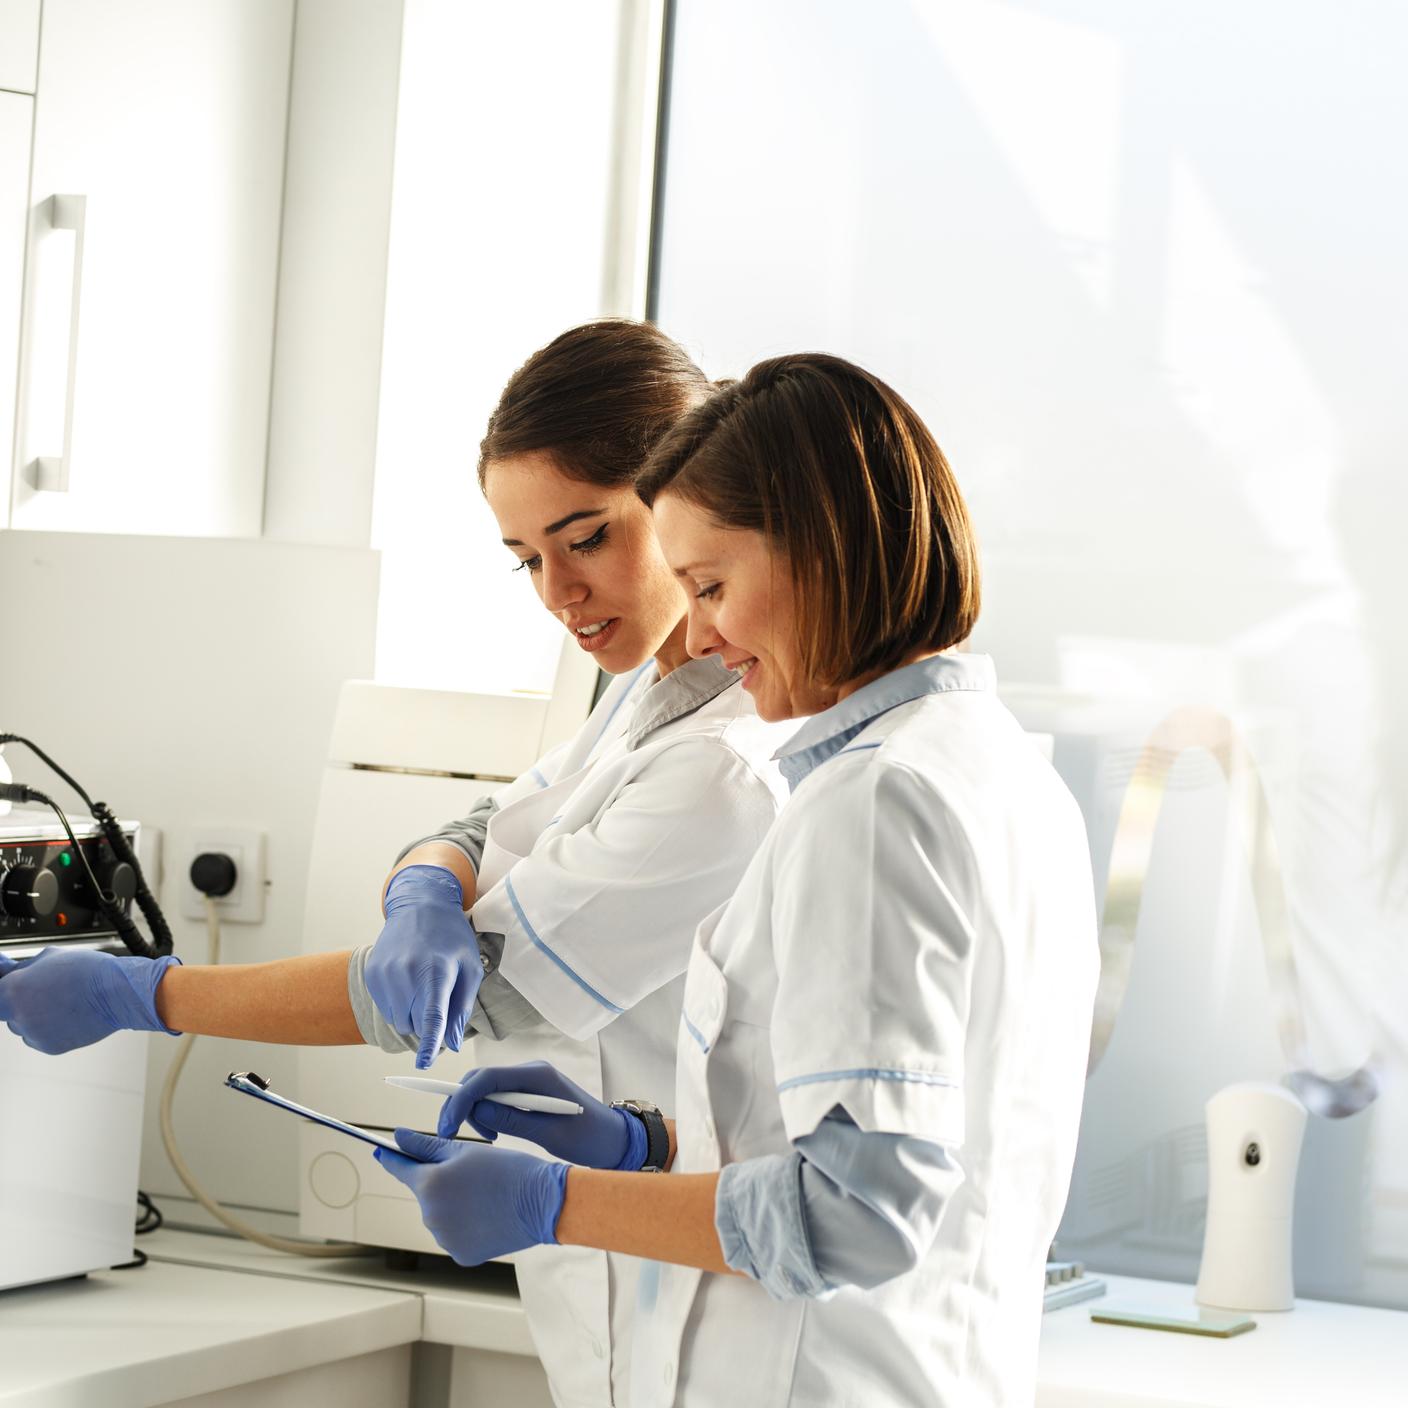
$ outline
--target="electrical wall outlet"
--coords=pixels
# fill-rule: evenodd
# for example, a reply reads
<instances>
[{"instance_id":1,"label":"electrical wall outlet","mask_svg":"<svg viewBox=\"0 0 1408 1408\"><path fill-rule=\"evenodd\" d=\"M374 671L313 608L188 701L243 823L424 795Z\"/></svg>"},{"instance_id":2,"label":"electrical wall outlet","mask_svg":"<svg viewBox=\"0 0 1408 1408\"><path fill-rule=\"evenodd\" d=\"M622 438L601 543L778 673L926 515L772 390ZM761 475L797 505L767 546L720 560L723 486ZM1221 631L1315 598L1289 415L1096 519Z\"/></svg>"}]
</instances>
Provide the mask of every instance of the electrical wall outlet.
<instances>
[{"instance_id":1,"label":"electrical wall outlet","mask_svg":"<svg viewBox=\"0 0 1408 1408\"><path fill-rule=\"evenodd\" d=\"M213 827L194 830L186 834L182 849L172 848L171 859L176 868L174 879L180 890L180 912L184 917L203 920L205 916L204 897L191 882L189 874L191 863L199 855L206 852L227 854L236 866L236 881L230 893L215 900L216 911L222 923L262 923L264 910L266 836L262 832L232 828Z\"/></svg>"}]
</instances>

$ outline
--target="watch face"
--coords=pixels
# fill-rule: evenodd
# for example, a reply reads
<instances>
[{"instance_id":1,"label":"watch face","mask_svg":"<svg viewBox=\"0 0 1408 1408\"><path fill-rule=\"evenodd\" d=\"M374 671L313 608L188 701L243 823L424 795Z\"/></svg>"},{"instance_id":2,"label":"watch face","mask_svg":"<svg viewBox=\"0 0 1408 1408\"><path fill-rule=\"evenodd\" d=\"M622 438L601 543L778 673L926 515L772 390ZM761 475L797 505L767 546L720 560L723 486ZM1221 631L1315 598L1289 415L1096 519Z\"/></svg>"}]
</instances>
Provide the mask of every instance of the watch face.
<instances>
[{"instance_id":1,"label":"watch face","mask_svg":"<svg viewBox=\"0 0 1408 1408\"><path fill-rule=\"evenodd\" d=\"M662 1115L659 1107L648 1101L631 1099L624 1099L612 1102L613 1107L622 1108L634 1113L642 1114Z\"/></svg>"}]
</instances>

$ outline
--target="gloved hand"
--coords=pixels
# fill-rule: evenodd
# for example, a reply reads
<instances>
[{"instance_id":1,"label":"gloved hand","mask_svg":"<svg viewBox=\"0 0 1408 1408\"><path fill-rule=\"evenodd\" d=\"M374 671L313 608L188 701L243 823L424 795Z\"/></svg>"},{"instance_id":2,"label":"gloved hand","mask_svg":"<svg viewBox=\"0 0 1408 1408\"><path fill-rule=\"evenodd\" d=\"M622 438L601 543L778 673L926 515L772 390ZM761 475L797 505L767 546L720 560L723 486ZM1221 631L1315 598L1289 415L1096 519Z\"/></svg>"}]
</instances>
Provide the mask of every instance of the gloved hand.
<instances>
[{"instance_id":1,"label":"gloved hand","mask_svg":"<svg viewBox=\"0 0 1408 1408\"><path fill-rule=\"evenodd\" d=\"M385 895L386 923L369 956L365 971L368 992L385 1019L398 1031L418 1038L417 1069L429 1068L443 1045L459 1052L484 973L475 931L462 907L463 891L457 876L442 866L412 865L394 875Z\"/></svg>"},{"instance_id":2,"label":"gloved hand","mask_svg":"<svg viewBox=\"0 0 1408 1408\"><path fill-rule=\"evenodd\" d=\"M147 1030L179 1034L162 1024L155 1007L156 991L168 968L181 962L173 956L152 959L104 954L89 950L45 949L33 958L16 961L0 954L0 1019L29 1046L47 1054L59 1054L91 1044L119 1030Z\"/></svg>"},{"instance_id":3,"label":"gloved hand","mask_svg":"<svg viewBox=\"0 0 1408 1408\"><path fill-rule=\"evenodd\" d=\"M394 1133L397 1143L413 1158L378 1147L373 1155L384 1168L412 1191L420 1205L425 1225L436 1241L459 1265L476 1265L500 1255L543 1244L556 1245L556 1225L564 1202L567 1167L518 1151L490 1149L478 1144L439 1139L399 1127Z\"/></svg>"},{"instance_id":4,"label":"gloved hand","mask_svg":"<svg viewBox=\"0 0 1408 1408\"><path fill-rule=\"evenodd\" d=\"M465 1122L491 1143L499 1132L526 1139L566 1162L602 1169L638 1171L645 1161L648 1145L644 1123L626 1110L614 1109L588 1093L546 1061L536 1061L513 1066L487 1067L472 1071L461 1079L460 1090L446 1099L436 1126L441 1137L452 1137ZM485 1094L506 1091L532 1092L572 1100L583 1106L582 1115L567 1115L527 1112L485 1100Z\"/></svg>"}]
</instances>

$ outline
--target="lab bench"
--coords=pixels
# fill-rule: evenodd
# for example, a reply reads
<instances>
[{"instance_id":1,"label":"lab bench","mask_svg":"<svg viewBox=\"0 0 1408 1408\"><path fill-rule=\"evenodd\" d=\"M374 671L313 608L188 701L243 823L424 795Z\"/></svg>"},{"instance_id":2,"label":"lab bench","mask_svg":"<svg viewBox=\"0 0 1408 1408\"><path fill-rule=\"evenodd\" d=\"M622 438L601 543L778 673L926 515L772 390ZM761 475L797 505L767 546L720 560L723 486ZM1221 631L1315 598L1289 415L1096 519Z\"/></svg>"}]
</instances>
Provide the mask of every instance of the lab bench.
<instances>
[{"instance_id":1,"label":"lab bench","mask_svg":"<svg viewBox=\"0 0 1408 1408\"><path fill-rule=\"evenodd\" d=\"M140 1270L102 1272L81 1280L0 1293L0 1408L136 1408L167 1403L193 1408L270 1408L328 1402L343 1408L439 1408L505 1400L529 1408L551 1403L508 1269L463 1271L445 1263L398 1273L377 1257L301 1260L221 1236L164 1229L140 1240L152 1261ZM1401 1406L1408 1369L1408 1313L1302 1300L1290 1314L1256 1314L1257 1330L1228 1341L1094 1324L1089 1312L1103 1303L1183 1314L1193 1310L1190 1286L1112 1276L1106 1298L1054 1311L1043 1320L1037 1408L1249 1408L1353 1401L1358 1408Z\"/></svg>"},{"instance_id":2,"label":"lab bench","mask_svg":"<svg viewBox=\"0 0 1408 1408\"><path fill-rule=\"evenodd\" d=\"M220 1235L164 1229L138 1240L150 1259L146 1267L0 1293L0 1408L143 1408L157 1404L196 1408L277 1408L334 1402L340 1408L434 1408L505 1401L522 1408L552 1408L545 1378L533 1347L509 1267L464 1271L447 1263L397 1273L379 1256L327 1259L299 1258Z\"/></svg>"}]
</instances>

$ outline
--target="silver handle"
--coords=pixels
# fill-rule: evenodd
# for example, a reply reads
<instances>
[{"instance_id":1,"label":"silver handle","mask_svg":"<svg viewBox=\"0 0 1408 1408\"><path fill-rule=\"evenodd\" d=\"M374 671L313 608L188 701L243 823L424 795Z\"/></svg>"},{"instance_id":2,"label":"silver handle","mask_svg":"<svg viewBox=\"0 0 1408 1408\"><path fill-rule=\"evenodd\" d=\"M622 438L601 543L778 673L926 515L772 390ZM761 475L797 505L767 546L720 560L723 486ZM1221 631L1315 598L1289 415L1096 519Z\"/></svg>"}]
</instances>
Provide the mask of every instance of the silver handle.
<instances>
[{"instance_id":1,"label":"silver handle","mask_svg":"<svg viewBox=\"0 0 1408 1408\"><path fill-rule=\"evenodd\" d=\"M86 219L86 195L56 194L44 203L49 229L73 231L75 236L73 256L62 451L59 456L38 456L29 467L29 477L35 489L52 492L67 492L69 486L74 402L78 349L80 302Z\"/></svg>"}]
</instances>

